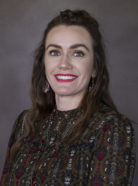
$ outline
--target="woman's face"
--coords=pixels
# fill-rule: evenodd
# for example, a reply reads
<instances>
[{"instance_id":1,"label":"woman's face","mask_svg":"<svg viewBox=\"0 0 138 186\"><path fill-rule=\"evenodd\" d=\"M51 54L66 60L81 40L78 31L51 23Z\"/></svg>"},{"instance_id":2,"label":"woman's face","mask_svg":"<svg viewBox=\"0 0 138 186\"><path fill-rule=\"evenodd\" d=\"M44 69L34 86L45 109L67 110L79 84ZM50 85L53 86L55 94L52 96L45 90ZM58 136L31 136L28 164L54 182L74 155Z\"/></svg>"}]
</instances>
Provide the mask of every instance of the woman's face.
<instances>
[{"instance_id":1,"label":"woman's face","mask_svg":"<svg viewBox=\"0 0 138 186\"><path fill-rule=\"evenodd\" d=\"M95 77L96 73L95 74L94 63L94 59L93 42L90 35L86 29L80 26L71 26L61 25L55 27L48 33L45 44L46 48L45 53L45 71L47 79L51 87L55 93L56 97L61 96L78 96L82 98L88 86L91 77Z\"/></svg>"}]
</instances>

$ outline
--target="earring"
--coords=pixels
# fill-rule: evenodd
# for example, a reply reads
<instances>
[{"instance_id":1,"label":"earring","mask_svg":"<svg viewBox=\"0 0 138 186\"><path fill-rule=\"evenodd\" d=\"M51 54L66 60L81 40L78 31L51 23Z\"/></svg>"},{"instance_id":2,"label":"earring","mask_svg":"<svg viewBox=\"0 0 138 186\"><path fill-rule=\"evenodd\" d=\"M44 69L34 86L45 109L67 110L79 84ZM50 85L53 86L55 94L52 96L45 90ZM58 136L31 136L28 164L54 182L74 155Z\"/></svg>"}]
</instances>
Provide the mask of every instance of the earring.
<instances>
[{"instance_id":1,"label":"earring","mask_svg":"<svg viewBox=\"0 0 138 186\"><path fill-rule=\"evenodd\" d=\"M89 89L89 93L94 87L94 79L92 78L91 77L90 81L88 89Z\"/></svg>"},{"instance_id":2,"label":"earring","mask_svg":"<svg viewBox=\"0 0 138 186\"><path fill-rule=\"evenodd\" d=\"M43 89L44 93L46 93L50 90L50 86L48 82L47 82Z\"/></svg>"}]
</instances>

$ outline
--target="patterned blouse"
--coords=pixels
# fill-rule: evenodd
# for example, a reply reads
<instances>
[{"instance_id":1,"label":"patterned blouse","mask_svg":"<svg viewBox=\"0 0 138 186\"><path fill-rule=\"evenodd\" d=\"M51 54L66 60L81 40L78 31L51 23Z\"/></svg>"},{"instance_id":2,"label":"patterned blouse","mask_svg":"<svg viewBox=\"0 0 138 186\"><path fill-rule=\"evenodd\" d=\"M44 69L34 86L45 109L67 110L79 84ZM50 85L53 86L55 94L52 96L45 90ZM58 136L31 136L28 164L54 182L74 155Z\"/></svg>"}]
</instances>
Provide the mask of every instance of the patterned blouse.
<instances>
[{"instance_id":1,"label":"patterned blouse","mask_svg":"<svg viewBox=\"0 0 138 186\"><path fill-rule=\"evenodd\" d=\"M21 135L23 127L23 114L20 115L16 121L9 141L8 152L0 183L1 186L67 186L65 185L74 186L130 186L132 183L135 165L134 136L132 125L130 121L124 116L115 112L99 113L94 114L86 130L81 135L75 143L69 147L62 144L61 141L66 135L81 114L80 108L78 109L67 111L59 111L54 109L51 114L34 124L38 134L32 134L24 139L19 151L15 157L14 163L10 164L9 159L10 153L10 148Z\"/></svg>"}]
</instances>

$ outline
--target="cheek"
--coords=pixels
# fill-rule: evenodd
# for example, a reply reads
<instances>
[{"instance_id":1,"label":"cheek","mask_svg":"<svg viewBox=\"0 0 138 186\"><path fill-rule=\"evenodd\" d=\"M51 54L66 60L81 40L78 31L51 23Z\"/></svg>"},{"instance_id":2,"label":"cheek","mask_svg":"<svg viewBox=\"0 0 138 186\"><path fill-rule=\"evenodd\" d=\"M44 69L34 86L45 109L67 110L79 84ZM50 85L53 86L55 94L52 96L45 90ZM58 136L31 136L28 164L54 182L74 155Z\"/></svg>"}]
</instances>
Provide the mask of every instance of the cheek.
<instances>
[{"instance_id":1,"label":"cheek","mask_svg":"<svg viewBox=\"0 0 138 186\"><path fill-rule=\"evenodd\" d=\"M85 65L82 65L80 71L81 69L81 72L84 76L89 78L90 77L91 77L93 70L93 64L89 63L85 63Z\"/></svg>"},{"instance_id":2,"label":"cheek","mask_svg":"<svg viewBox=\"0 0 138 186\"><path fill-rule=\"evenodd\" d=\"M45 57L45 60L44 58L45 61L44 60L45 65L45 69L47 70L47 69L51 71L52 70L56 68L58 63L58 61L59 60L55 59L49 57Z\"/></svg>"},{"instance_id":3,"label":"cheek","mask_svg":"<svg viewBox=\"0 0 138 186\"><path fill-rule=\"evenodd\" d=\"M56 67L55 67L54 63L47 63L49 62L45 63L45 74L48 80L49 78L49 81L52 77L53 78L55 71Z\"/></svg>"},{"instance_id":4,"label":"cheek","mask_svg":"<svg viewBox=\"0 0 138 186\"><path fill-rule=\"evenodd\" d=\"M45 74L47 78L49 75L49 66L45 61Z\"/></svg>"},{"instance_id":5,"label":"cheek","mask_svg":"<svg viewBox=\"0 0 138 186\"><path fill-rule=\"evenodd\" d=\"M45 63L44 61L45 65L45 70L47 74L52 67L52 64L49 59L45 58Z\"/></svg>"}]
</instances>

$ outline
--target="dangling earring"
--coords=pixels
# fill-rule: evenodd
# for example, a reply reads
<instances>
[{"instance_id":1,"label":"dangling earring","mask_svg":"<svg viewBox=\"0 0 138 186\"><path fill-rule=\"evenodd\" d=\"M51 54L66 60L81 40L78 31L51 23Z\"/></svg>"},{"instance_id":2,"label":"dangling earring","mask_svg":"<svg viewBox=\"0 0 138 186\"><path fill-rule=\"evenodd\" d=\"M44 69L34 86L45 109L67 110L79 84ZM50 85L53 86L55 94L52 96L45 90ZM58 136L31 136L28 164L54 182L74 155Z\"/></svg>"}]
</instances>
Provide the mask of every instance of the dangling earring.
<instances>
[{"instance_id":1,"label":"dangling earring","mask_svg":"<svg viewBox=\"0 0 138 186\"><path fill-rule=\"evenodd\" d=\"M93 89L94 85L94 79L92 78L91 77L90 81L88 89L89 89L89 92Z\"/></svg>"},{"instance_id":2,"label":"dangling earring","mask_svg":"<svg viewBox=\"0 0 138 186\"><path fill-rule=\"evenodd\" d=\"M48 82L46 82L46 84L43 89L44 93L46 93L50 90L50 86Z\"/></svg>"}]
</instances>

